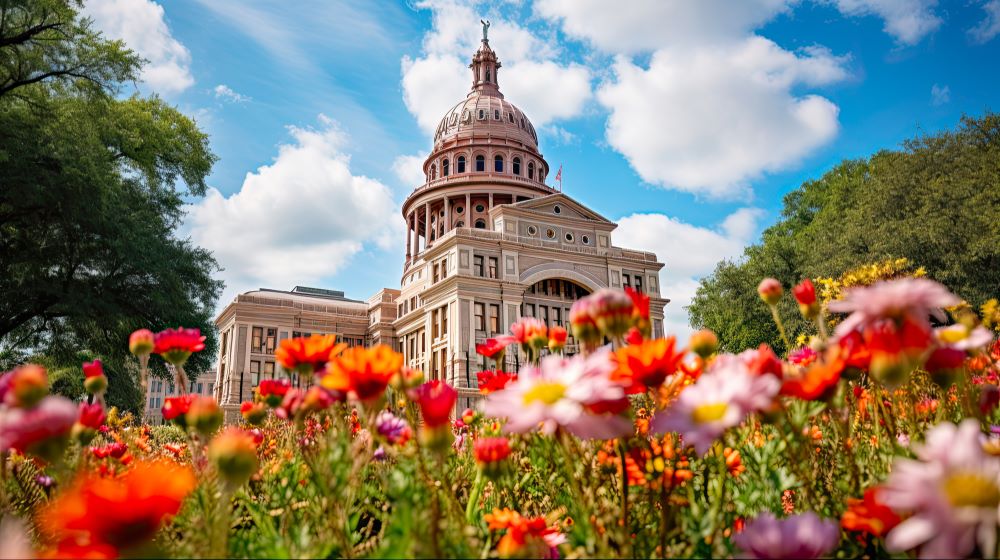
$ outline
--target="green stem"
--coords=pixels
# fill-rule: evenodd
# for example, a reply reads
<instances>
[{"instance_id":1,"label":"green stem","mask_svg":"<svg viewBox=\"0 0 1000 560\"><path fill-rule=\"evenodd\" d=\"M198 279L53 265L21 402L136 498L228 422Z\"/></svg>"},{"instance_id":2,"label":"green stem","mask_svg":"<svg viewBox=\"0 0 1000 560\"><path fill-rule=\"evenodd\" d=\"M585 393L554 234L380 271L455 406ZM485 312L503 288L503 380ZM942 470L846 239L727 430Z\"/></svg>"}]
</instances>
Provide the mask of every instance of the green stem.
<instances>
[{"instance_id":1,"label":"green stem","mask_svg":"<svg viewBox=\"0 0 1000 560\"><path fill-rule=\"evenodd\" d=\"M626 460L627 454L627 444L625 439L620 439L618 447L620 457L621 471L620 479L621 493L621 521L623 529L623 534L622 547L624 552L624 556L630 558L633 556L632 551L631 533L629 524L628 513L629 509L628 497L628 477Z\"/></svg>"},{"instance_id":2,"label":"green stem","mask_svg":"<svg viewBox=\"0 0 1000 560\"><path fill-rule=\"evenodd\" d=\"M466 521L471 525L478 525L480 520L478 515L478 502L485 483L482 471L478 470L466 508L465 513Z\"/></svg>"},{"instance_id":3,"label":"green stem","mask_svg":"<svg viewBox=\"0 0 1000 560\"><path fill-rule=\"evenodd\" d=\"M792 348L788 338L782 321L776 306L774 305L769 305L772 317L779 331L781 338L785 345L785 353L787 354Z\"/></svg>"}]
</instances>

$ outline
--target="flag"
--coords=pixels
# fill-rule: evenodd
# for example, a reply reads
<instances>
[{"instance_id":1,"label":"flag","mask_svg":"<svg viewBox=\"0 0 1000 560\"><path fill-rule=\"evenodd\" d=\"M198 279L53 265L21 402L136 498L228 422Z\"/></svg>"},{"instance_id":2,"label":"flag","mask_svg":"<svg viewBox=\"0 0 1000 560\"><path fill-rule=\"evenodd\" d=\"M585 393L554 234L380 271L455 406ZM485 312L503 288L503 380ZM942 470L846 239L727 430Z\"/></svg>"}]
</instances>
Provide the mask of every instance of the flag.
<instances>
[{"instance_id":1,"label":"flag","mask_svg":"<svg viewBox=\"0 0 1000 560\"><path fill-rule=\"evenodd\" d=\"M562 165L560 165L560 166L555 177L555 180L559 182L560 189L561 191L562 183L561 185L562 179L561 180L562 170Z\"/></svg>"}]
</instances>

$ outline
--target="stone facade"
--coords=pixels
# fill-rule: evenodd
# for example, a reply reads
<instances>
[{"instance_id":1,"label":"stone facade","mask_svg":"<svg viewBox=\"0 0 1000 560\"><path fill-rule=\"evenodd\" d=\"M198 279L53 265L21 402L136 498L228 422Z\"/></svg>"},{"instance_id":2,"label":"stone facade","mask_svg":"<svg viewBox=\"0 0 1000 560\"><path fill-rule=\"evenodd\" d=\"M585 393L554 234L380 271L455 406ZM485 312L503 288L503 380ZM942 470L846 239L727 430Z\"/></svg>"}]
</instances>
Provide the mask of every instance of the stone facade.
<instances>
[{"instance_id":1,"label":"stone facade","mask_svg":"<svg viewBox=\"0 0 1000 560\"><path fill-rule=\"evenodd\" d=\"M163 419L161 410L166 398L180 395L180 391L176 388L172 377L168 379L151 377L149 383L148 399L144 418L146 424L157 425L166 423ZM211 396L215 395L215 386L217 382L217 371L209 370L199 374L189 388L189 394L195 394Z\"/></svg>"},{"instance_id":2,"label":"stone facade","mask_svg":"<svg viewBox=\"0 0 1000 560\"><path fill-rule=\"evenodd\" d=\"M304 288L289 291L261 290L240 295L216 320L221 342L216 393L228 411L251 397L257 378L250 375L249 363L274 364L270 333L262 343L253 332L273 333L273 344L296 333L333 333L353 344L388 344L405 355L405 364L423 371L428 379L443 379L460 389L459 407L468 406L478 396L475 373L483 368L484 362L475 352L476 343L504 332L521 316L535 316L550 325L568 326L569 307L579 298L601 288L633 287L651 296L651 318L655 334L663 334L663 308L669 301L660 295L659 272L663 266L653 254L612 246L610 235L617 225L545 182L550 168L538 148L536 131L526 115L501 95L498 82L499 60L485 39L472 60L473 87L468 96L445 113L435 133L433 150L424 163L425 183L416 187L401 206L406 226L406 252L400 290L385 288L364 302L345 299L342 293ZM519 367L520 357L511 351L507 368ZM571 337L567 350L573 352L576 344Z\"/></svg>"}]
</instances>

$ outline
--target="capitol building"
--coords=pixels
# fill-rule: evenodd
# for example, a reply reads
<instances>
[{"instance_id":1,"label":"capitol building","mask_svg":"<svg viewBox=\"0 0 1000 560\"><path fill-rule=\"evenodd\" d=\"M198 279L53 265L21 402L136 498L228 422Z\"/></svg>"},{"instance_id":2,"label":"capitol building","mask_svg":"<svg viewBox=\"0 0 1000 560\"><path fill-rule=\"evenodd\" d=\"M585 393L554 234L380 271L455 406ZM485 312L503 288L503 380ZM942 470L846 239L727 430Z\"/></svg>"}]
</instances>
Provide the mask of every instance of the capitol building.
<instances>
[{"instance_id":1,"label":"capitol building","mask_svg":"<svg viewBox=\"0 0 1000 560\"><path fill-rule=\"evenodd\" d=\"M476 373L484 368L484 360L474 352L476 343L505 332L521 316L536 317L549 325L568 326L568 312L574 301L600 288L633 288L650 295L653 334L663 335L663 309L669 300L660 295L659 272L664 265L651 253L612 246L611 233L618 225L545 183L551 169L539 149L537 134L528 116L502 95L499 80L500 61L485 37L471 61L471 91L444 114L435 130L433 148L423 166L426 181L415 188L401 205L406 234L406 252L400 288L384 288L365 300L349 299L343 292L298 286L290 290L262 289L238 295L216 318L220 344L213 392L231 419L237 417L240 402L250 399L260 379L283 374L275 369L274 351L279 341L289 337L331 333L351 345L388 344L405 355L405 364L423 371L428 379L443 379L460 390L460 408L478 397ZM506 368L518 368L521 358L512 351ZM311 380L293 378L293 384L305 387ZM575 345L571 337L566 351L573 353Z\"/></svg>"}]
</instances>

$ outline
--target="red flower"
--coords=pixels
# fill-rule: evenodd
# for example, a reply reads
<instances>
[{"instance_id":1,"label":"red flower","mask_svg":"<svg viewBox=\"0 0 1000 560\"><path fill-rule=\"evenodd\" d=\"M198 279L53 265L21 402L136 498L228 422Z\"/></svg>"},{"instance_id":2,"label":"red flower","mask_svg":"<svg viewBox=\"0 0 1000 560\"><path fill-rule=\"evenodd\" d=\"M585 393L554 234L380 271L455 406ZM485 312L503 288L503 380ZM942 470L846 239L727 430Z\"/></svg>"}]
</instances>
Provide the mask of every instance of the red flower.
<instances>
[{"instance_id":1,"label":"red flower","mask_svg":"<svg viewBox=\"0 0 1000 560\"><path fill-rule=\"evenodd\" d=\"M901 518L891 509L878 500L877 487L866 489L863 499L847 498L848 510L842 515L841 524L845 530L865 532L877 537L883 537L892 529L901 522Z\"/></svg>"},{"instance_id":2,"label":"red flower","mask_svg":"<svg viewBox=\"0 0 1000 560\"><path fill-rule=\"evenodd\" d=\"M839 382L841 373L845 366L844 355L840 348L832 347L826 354L826 358L807 367L790 368L784 377L781 389L781 394L795 397L805 400L814 400L824 396Z\"/></svg>"},{"instance_id":3,"label":"red flower","mask_svg":"<svg viewBox=\"0 0 1000 560\"><path fill-rule=\"evenodd\" d=\"M547 328L546 324L535 318L529 317L522 317L511 325L511 333L516 341L525 346L533 346L539 348L545 345L547 338Z\"/></svg>"},{"instance_id":4,"label":"red flower","mask_svg":"<svg viewBox=\"0 0 1000 560\"><path fill-rule=\"evenodd\" d=\"M88 428L97 429L102 425L106 417L103 407L97 403L90 404L84 403L80 403L79 408L79 416L77 422L83 426Z\"/></svg>"},{"instance_id":5,"label":"red flower","mask_svg":"<svg viewBox=\"0 0 1000 560\"><path fill-rule=\"evenodd\" d=\"M625 292L632 300L634 308L633 313L637 319L648 321L650 316L650 297L644 293L637 290L631 287L626 287Z\"/></svg>"},{"instance_id":6,"label":"red flower","mask_svg":"<svg viewBox=\"0 0 1000 560\"><path fill-rule=\"evenodd\" d=\"M103 366L101 360L97 359L91 362L84 362L82 368L85 378L88 379L95 377L104 376Z\"/></svg>"},{"instance_id":7,"label":"red flower","mask_svg":"<svg viewBox=\"0 0 1000 560\"><path fill-rule=\"evenodd\" d=\"M415 390L417 403L421 410L425 425L429 428L435 428L449 423L451 415L457 400L458 393L453 387L439 380L434 380L423 384Z\"/></svg>"},{"instance_id":8,"label":"red flower","mask_svg":"<svg viewBox=\"0 0 1000 560\"><path fill-rule=\"evenodd\" d=\"M869 370L872 377L889 388L895 388L907 380L910 373L920 365L925 353L933 343L933 334L930 328L905 317L900 326L891 320L884 320L872 326L864 332L865 341L871 355Z\"/></svg>"},{"instance_id":9,"label":"red flower","mask_svg":"<svg viewBox=\"0 0 1000 560\"><path fill-rule=\"evenodd\" d=\"M176 420L183 425L184 417L189 410L194 397L193 395L182 395L175 397L169 397L165 398L161 411L164 419L168 421Z\"/></svg>"},{"instance_id":10,"label":"red flower","mask_svg":"<svg viewBox=\"0 0 1000 560\"><path fill-rule=\"evenodd\" d=\"M782 362L773 351L766 343L762 343L755 352L749 351L744 354L747 359L746 365L751 372L756 375L771 374L781 379L783 375L783 369Z\"/></svg>"},{"instance_id":11,"label":"red flower","mask_svg":"<svg viewBox=\"0 0 1000 560\"><path fill-rule=\"evenodd\" d=\"M615 352L617 368L611 377L626 385L628 393L641 393L649 389L654 389L660 386L668 376L673 374L677 371L684 356L684 351L676 348L676 339L672 336L662 339L656 339L645 341L640 344L624 346Z\"/></svg>"},{"instance_id":12,"label":"red flower","mask_svg":"<svg viewBox=\"0 0 1000 560\"><path fill-rule=\"evenodd\" d=\"M304 374L310 374L322 370L331 356L339 353L348 346L344 343L336 344L336 335L314 335L307 338L301 337L283 340L274 354L276 359L286 370L296 370Z\"/></svg>"},{"instance_id":13,"label":"red flower","mask_svg":"<svg viewBox=\"0 0 1000 560\"><path fill-rule=\"evenodd\" d=\"M797 302L802 306L811 306L816 303L816 298L815 287L811 280L806 278L792 289L793 295Z\"/></svg>"},{"instance_id":14,"label":"red flower","mask_svg":"<svg viewBox=\"0 0 1000 560\"><path fill-rule=\"evenodd\" d=\"M9 372L3 374L0 378L0 396L7 405L24 408L31 408L48 394L48 380L45 368L36 364L24 364Z\"/></svg>"},{"instance_id":15,"label":"red flower","mask_svg":"<svg viewBox=\"0 0 1000 560\"><path fill-rule=\"evenodd\" d=\"M476 374L479 390L481 394L486 395L504 388L508 383L517 379L517 374L511 374L500 371L491 371L481 371Z\"/></svg>"},{"instance_id":16,"label":"red flower","mask_svg":"<svg viewBox=\"0 0 1000 560\"><path fill-rule=\"evenodd\" d=\"M280 379L267 379L261 380L258 386L258 394L269 406L274 407L279 405L291 387L290 382L286 379L282 378Z\"/></svg>"},{"instance_id":17,"label":"red flower","mask_svg":"<svg viewBox=\"0 0 1000 560\"><path fill-rule=\"evenodd\" d=\"M636 327L631 327L628 331L625 336L625 342L630 345L638 345L642 343L644 339L641 331Z\"/></svg>"},{"instance_id":18,"label":"red flower","mask_svg":"<svg viewBox=\"0 0 1000 560\"><path fill-rule=\"evenodd\" d=\"M205 349L204 341L206 337L201 335L200 330L195 328L180 328L174 329L166 329L154 335L154 352L160 355L168 362L175 366L182 366L192 353Z\"/></svg>"},{"instance_id":19,"label":"red flower","mask_svg":"<svg viewBox=\"0 0 1000 560\"><path fill-rule=\"evenodd\" d=\"M182 501L196 487L196 479L191 470L168 462L139 462L119 478L113 479L87 474L78 479L69 489L58 495L40 514L40 525L55 542L72 542L79 546L108 545L120 551L141 544L154 537L161 525L179 511Z\"/></svg>"},{"instance_id":20,"label":"red flower","mask_svg":"<svg viewBox=\"0 0 1000 560\"><path fill-rule=\"evenodd\" d=\"M491 359L505 351L508 345L517 341L512 335L501 335L494 338L487 339L484 343L476 344L476 352L485 357Z\"/></svg>"},{"instance_id":21,"label":"red flower","mask_svg":"<svg viewBox=\"0 0 1000 560\"><path fill-rule=\"evenodd\" d=\"M935 373L940 371L955 370L962 367L967 355L965 351L951 347L946 346L936 348L930 355L924 365L924 368L930 373Z\"/></svg>"},{"instance_id":22,"label":"red flower","mask_svg":"<svg viewBox=\"0 0 1000 560\"><path fill-rule=\"evenodd\" d=\"M108 381L105 375L101 361L98 359L91 362L86 362L81 366L85 377L84 382L84 386L87 392L96 395L102 393L107 387Z\"/></svg>"},{"instance_id":23,"label":"red flower","mask_svg":"<svg viewBox=\"0 0 1000 560\"><path fill-rule=\"evenodd\" d=\"M113 442L100 447L91 447L90 450L95 457L102 459L109 457L116 459L121 459L127 453L128 449L124 443L118 442Z\"/></svg>"},{"instance_id":24,"label":"red flower","mask_svg":"<svg viewBox=\"0 0 1000 560\"><path fill-rule=\"evenodd\" d=\"M564 327L556 325L551 327L549 330L549 338L548 345L551 352L557 352L563 349L566 343L568 336L568 332Z\"/></svg>"},{"instance_id":25,"label":"red flower","mask_svg":"<svg viewBox=\"0 0 1000 560\"><path fill-rule=\"evenodd\" d=\"M490 531L506 529L506 532L497 544L497 552L501 558L515 557L558 558L558 552L556 546L565 542L565 536L560 533L557 527L550 527L543 517L527 518L512 510L506 508L502 510L496 508L492 513L484 515L484 519L487 523Z\"/></svg>"},{"instance_id":26,"label":"red flower","mask_svg":"<svg viewBox=\"0 0 1000 560\"><path fill-rule=\"evenodd\" d=\"M473 450L476 462L483 465L500 462L507 458L512 452L508 439L504 437L499 437L495 438L480 438L475 441Z\"/></svg>"}]
</instances>

